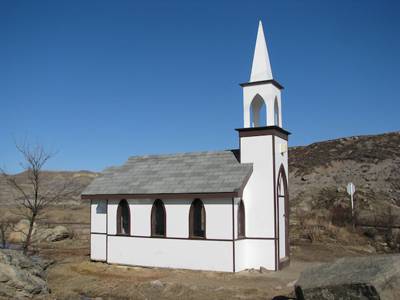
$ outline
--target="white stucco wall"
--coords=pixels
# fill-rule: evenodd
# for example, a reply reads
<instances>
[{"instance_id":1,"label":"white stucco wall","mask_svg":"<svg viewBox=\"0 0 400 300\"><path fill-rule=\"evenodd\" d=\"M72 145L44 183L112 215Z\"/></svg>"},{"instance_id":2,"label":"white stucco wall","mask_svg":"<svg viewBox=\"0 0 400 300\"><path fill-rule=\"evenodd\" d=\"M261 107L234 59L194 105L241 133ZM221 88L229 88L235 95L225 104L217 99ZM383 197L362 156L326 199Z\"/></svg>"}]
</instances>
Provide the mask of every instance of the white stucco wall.
<instances>
[{"instance_id":1,"label":"white stucco wall","mask_svg":"<svg viewBox=\"0 0 400 300\"><path fill-rule=\"evenodd\" d=\"M108 201L108 216L97 213L105 210L96 210L100 203L107 203L106 201L93 201L91 206L93 227L104 232L108 220L108 235L91 233L91 259L110 263L132 265L207 270L233 272L232 211L232 198L224 199L202 199L206 212L206 234L207 240L189 240L189 211L192 200L184 199L164 200L167 217L167 238L156 238L150 237L151 215L151 208L154 200L146 199L142 200L132 199L127 200L130 208L131 218L131 236L116 236L116 215L119 201ZM236 271L263 266L269 269L274 270L273 241L265 240L235 240L235 266ZM241 198L235 198L233 210L234 216L234 231L235 239L237 238L237 222L238 206ZM258 216L253 217L248 204L251 200L244 200L246 212L246 232L248 236L248 224L252 218L258 218Z\"/></svg>"},{"instance_id":2,"label":"white stucco wall","mask_svg":"<svg viewBox=\"0 0 400 300\"><path fill-rule=\"evenodd\" d=\"M91 244L93 248L91 256L93 260L103 260L107 252L107 262L111 263L133 265L209 270L233 272L232 211L232 198L224 199L202 199L206 214L206 240L195 240L189 239L189 213L191 204L194 199L162 199L166 210L166 220L167 238L151 238L151 210L154 200L148 199L127 199L129 205L131 217L131 236L116 236L116 221L118 200L108 200L108 247L106 252L103 244L105 241L92 234Z\"/></svg>"},{"instance_id":3,"label":"white stucco wall","mask_svg":"<svg viewBox=\"0 0 400 300\"><path fill-rule=\"evenodd\" d=\"M246 239L244 240L240 240L235 242L235 255L236 259L235 264L236 272L246 269L251 268L259 269L261 265L262 266L270 270L275 270L275 258L274 251L275 245L274 240L254 240Z\"/></svg>"},{"instance_id":4,"label":"white stucco wall","mask_svg":"<svg viewBox=\"0 0 400 300\"><path fill-rule=\"evenodd\" d=\"M137 199L135 200L131 199L127 199L130 208L131 218L131 235L147 236L151 236L151 226L149 225L151 221L151 212L153 200L149 199ZM116 225L116 213L109 215L110 220ZM118 202L115 203L118 205Z\"/></svg>"},{"instance_id":5,"label":"white stucco wall","mask_svg":"<svg viewBox=\"0 0 400 300\"><path fill-rule=\"evenodd\" d=\"M206 237L209 239L233 239L232 224L232 198L229 199L205 199L204 203L206 211L206 219L207 217L206 226Z\"/></svg>"},{"instance_id":6,"label":"white stucco wall","mask_svg":"<svg viewBox=\"0 0 400 300\"><path fill-rule=\"evenodd\" d=\"M98 200L92 200L90 209L91 209L90 215L91 217L91 232L102 233L106 233L106 226L107 210L107 206L106 201Z\"/></svg>"},{"instance_id":7,"label":"white stucco wall","mask_svg":"<svg viewBox=\"0 0 400 300\"><path fill-rule=\"evenodd\" d=\"M90 256L91 260L100 261L106 261L106 242L107 238L106 234L91 234L90 239L90 250L91 248Z\"/></svg>"},{"instance_id":8,"label":"white stucco wall","mask_svg":"<svg viewBox=\"0 0 400 300\"><path fill-rule=\"evenodd\" d=\"M116 218L118 205L119 201L115 200L108 200L108 214L107 218L108 218L107 226L107 230L108 234L114 235L117 233L117 229ZM132 218L131 220L131 227L132 225ZM129 200L128 203L129 205Z\"/></svg>"},{"instance_id":9,"label":"white stucco wall","mask_svg":"<svg viewBox=\"0 0 400 300\"><path fill-rule=\"evenodd\" d=\"M253 172L244 190L243 197L245 203L246 215L246 236L251 237L256 237L269 238L274 237L274 209L273 166L272 143L272 136L241 137L241 163L253 163Z\"/></svg>"},{"instance_id":10,"label":"white stucco wall","mask_svg":"<svg viewBox=\"0 0 400 300\"><path fill-rule=\"evenodd\" d=\"M150 238L141 238L117 236L109 236L108 241L108 262L113 263L131 265L189 269L233 272L233 260L232 241L227 241L188 240L174 239Z\"/></svg>"},{"instance_id":11,"label":"white stucco wall","mask_svg":"<svg viewBox=\"0 0 400 300\"><path fill-rule=\"evenodd\" d=\"M273 240L252 240L246 239L244 240L240 240L235 242L236 261L236 271L240 271L242 270L251 268L258 269L262 266L270 270L275 270L275 262L274 249L275 245Z\"/></svg>"},{"instance_id":12,"label":"white stucco wall","mask_svg":"<svg viewBox=\"0 0 400 300\"><path fill-rule=\"evenodd\" d=\"M90 207L91 226L90 245L90 250L91 248L90 256L92 260L102 261L106 261L106 235L107 209L107 205L106 201L98 200L92 200Z\"/></svg>"}]
</instances>

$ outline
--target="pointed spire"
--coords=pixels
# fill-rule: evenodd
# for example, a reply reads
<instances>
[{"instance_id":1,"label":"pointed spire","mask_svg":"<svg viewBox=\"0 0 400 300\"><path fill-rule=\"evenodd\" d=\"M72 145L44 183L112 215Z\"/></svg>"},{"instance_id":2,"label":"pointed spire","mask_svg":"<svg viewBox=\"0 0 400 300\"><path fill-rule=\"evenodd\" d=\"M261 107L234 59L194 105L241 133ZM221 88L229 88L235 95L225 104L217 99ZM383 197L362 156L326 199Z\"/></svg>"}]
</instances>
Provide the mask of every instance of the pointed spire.
<instances>
[{"instance_id":1,"label":"pointed spire","mask_svg":"<svg viewBox=\"0 0 400 300\"><path fill-rule=\"evenodd\" d=\"M269 59L268 51L264 34L262 23L260 20L259 24L255 49L254 54L252 67L250 79L250 82L269 80L273 79L271 67Z\"/></svg>"}]
</instances>

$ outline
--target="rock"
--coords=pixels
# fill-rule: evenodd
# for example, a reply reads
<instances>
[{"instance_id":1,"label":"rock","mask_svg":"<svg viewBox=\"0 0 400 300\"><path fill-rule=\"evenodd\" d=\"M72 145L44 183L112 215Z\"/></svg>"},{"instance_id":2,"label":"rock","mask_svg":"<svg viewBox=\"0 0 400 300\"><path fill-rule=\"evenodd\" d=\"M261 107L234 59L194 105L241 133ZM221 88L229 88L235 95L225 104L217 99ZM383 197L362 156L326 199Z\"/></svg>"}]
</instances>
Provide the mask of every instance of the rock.
<instances>
[{"instance_id":1,"label":"rock","mask_svg":"<svg viewBox=\"0 0 400 300\"><path fill-rule=\"evenodd\" d=\"M34 260L24 255L20 251L5 249L0 249L0 297L15 298L30 297L37 294L46 294L49 292L46 281L44 279L45 266L48 266L47 262L43 262L38 259Z\"/></svg>"},{"instance_id":2,"label":"rock","mask_svg":"<svg viewBox=\"0 0 400 300\"><path fill-rule=\"evenodd\" d=\"M39 240L45 240L51 242L59 241L67 238L71 237L71 233L70 232L66 227L62 226L55 226L57 227L40 230L39 228L38 233Z\"/></svg>"},{"instance_id":3,"label":"rock","mask_svg":"<svg viewBox=\"0 0 400 300\"><path fill-rule=\"evenodd\" d=\"M256 269L252 268L246 270L250 273L259 273L260 271Z\"/></svg>"},{"instance_id":4,"label":"rock","mask_svg":"<svg viewBox=\"0 0 400 300\"><path fill-rule=\"evenodd\" d=\"M359 257L349 257L340 259L333 263L322 264L305 270L301 275L295 286L295 290L299 299L299 293L303 293L304 299L310 300L347 299L386 299L391 300L400 299L400 289L397 288L400 284L400 255L375 255L377 256Z\"/></svg>"},{"instance_id":5,"label":"rock","mask_svg":"<svg viewBox=\"0 0 400 300\"><path fill-rule=\"evenodd\" d=\"M29 221L25 219L22 219L15 225L12 232L11 231L8 238L8 242L13 243L22 243L26 238L28 232L29 226ZM37 228L36 223L33 228L33 234L35 233Z\"/></svg>"},{"instance_id":6,"label":"rock","mask_svg":"<svg viewBox=\"0 0 400 300\"><path fill-rule=\"evenodd\" d=\"M269 271L264 267L260 266L260 271L259 269L260 273L268 273Z\"/></svg>"},{"instance_id":7,"label":"rock","mask_svg":"<svg viewBox=\"0 0 400 300\"><path fill-rule=\"evenodd\" d=\"M154 280L150 282L150 284L152 287L159 288L163 288L164 286L164 284L159 280Z\"/></svg>"},{"instance_id":8,"label":"rock","mask_svg":"<svg viewBox=\"0 0 400 300\"><path fill-rule=\"evenodd\" d=\"M337 192L339 193L343 193L346 192L345 188L340 186L337 188Z\"/></svg>"},{"instance_id":9,"label":"rock","mask_svg":"<svg viewBox=\"0 0 400 300\"><path fill-rule=\"evenodd\" d=\"M290 288L295 286L295 285L297 281L298 280L294 280L294 281L289 282L286 286Z\"/></svg>"},{"instance_id":10,"label":"rock","mask_svg":"<svg viewBox=\"0 0 400 300\"><path fill-rule=\"evenodd\" d=\"M44 241L53 242L62 240L71 237L71 232L64 226L57 226L53 228L46 228L40 227L35 224L32 234L33 234L33 240L39 242ZM25 219L18 221L13 230L9 235L8 241L11 243L22 243L26 238L28 232L29 226L29 221Z\"/></svg>"}]
</instances>

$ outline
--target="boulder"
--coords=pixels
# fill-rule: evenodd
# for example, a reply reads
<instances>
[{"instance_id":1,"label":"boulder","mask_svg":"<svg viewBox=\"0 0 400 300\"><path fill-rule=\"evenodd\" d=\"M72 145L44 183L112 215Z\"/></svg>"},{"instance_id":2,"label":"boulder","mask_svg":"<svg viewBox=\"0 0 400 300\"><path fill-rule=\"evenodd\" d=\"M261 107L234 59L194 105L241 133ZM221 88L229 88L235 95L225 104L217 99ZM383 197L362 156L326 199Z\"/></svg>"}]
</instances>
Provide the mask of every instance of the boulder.
<instances>
[{"instance_id":1,"label":"boulder","mask_svg":"<svg viewBox=\"0 0 400 300\"><path fill-rule=\"evenodd\" d=\"M41 241L45 240L46 241L53 242L62 240L71 237L71 233L70 232L66 227L60 225L53 228L41 229L40 228L37 232L38 240Z\"/></svg>"},{"instance_id":2,"label":"boulder","mask_svg":"<svg viewBox=\"0 0 400 300\"><path fill-rule=\"evenodd\" d=\"M295 286L295 291L298 299L316 300L341 299L386 299L391 300L400 299L400 255L375 255L364 257L352 257L342 258L333 263L321 264L307 269L301 273L300 277Z\"/></svg>"},{"instance_id":3,"label":"boulder","mask_svg":"<svg viewBox=\"0 0 400 300\"><path fill-rule=\"evenodd\" d=\"M19 298L31 297L38 294L46 294L49 292L46 281L44 280L45 270L48 266L49 262L36 258L35 260L24 255L19 251L7 249L0 249L0 297L21 299Z\"/></svg>"},{"instance_id":4,"label":"boulder","mask_svg":"<svg viewBox=\"0 0 400 300\"><path fill-rule=\"evenodd\" d=\"M26 219L22 219L14 226L8 237L8 242L13 243L19 243L23 242L26 238L29 228L29 221ZM37 228L36 224L34 224L33 231L34 235L37 229Z\"/></svg>"},{"instance_id":5,"label":"boulder","mask_svg":"<svg viewBox=\"0 0 400 300\"><path fill-rule=\"evenodd\" d=\"M64 226L57 226L53 228L48 228L41 226L37 226L35 223L33 230L33 236L32 240L36 242L48 241L51 242L59 241L71 237L71 232ZM29 220L23 219L18 222L14 227L12 233L11 231L8 238L8 242L17 244L18 243L22 243L25 239L27 235L29 227Z\"/></svg>"}]
</instances>

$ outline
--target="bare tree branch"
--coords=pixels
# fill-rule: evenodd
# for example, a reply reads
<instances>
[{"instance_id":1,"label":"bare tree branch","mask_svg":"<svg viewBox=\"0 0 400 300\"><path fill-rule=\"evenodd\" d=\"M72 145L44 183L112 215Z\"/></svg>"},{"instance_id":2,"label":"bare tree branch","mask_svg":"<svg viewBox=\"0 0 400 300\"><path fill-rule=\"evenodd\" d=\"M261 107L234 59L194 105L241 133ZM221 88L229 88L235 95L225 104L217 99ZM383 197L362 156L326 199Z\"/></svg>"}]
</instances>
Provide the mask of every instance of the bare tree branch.
<instances>
[{"instance_id":1,"label":"bare tree branch","mask_svg":"<svg viewBox=\"0 0 400 300\"><path fill-rule=\"evenodd\" d=\"M26 237L23 243L23 250L26 255L30 246L34 241L33 235L34 225L42 212L51 204L55 204L65 197L72 195L76 190L73 189L73 179L64 182L61 187L56 187L55 182L51 183L46 187L43 182L43 166L53 157L54 153L48 152L39 144L33 146L25 142L21 144L16 144L16 148L23 158L23 160L20 164L24 171L23 174L28 178L28 184L23 184L19 182L17 175L9 175L4 169L0 168L0 174L8 185L16 193L14 200L17 205L18 211L15 213L29 220L29 225L28 231L23 233Z\"/></svg>"}]
</instances>

